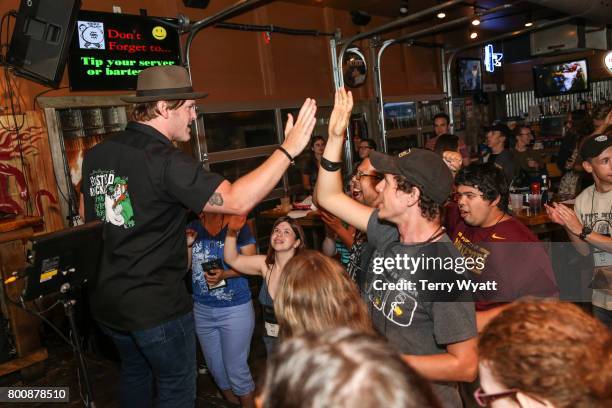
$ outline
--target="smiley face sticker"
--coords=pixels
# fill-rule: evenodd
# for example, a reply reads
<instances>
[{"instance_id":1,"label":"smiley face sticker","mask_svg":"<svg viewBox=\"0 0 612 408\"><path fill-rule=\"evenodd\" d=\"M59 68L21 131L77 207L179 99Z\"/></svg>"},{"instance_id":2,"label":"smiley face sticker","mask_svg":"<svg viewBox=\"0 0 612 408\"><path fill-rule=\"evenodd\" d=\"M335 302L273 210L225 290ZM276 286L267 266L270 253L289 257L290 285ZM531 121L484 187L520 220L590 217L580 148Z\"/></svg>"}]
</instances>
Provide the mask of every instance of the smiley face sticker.
<instances>
[{"instance_id":1,"label":"smiley face sticker","mask_svg":"<svg viewBox=\"0 0 612 408\"><path fill-rule=\"evenodd\" d=\"M166 30L164 27L160 26L155 26L152 31L152 33L153 37L157 40L163 40L166 38L167 34Z\"/></svg>"}]
</instances>

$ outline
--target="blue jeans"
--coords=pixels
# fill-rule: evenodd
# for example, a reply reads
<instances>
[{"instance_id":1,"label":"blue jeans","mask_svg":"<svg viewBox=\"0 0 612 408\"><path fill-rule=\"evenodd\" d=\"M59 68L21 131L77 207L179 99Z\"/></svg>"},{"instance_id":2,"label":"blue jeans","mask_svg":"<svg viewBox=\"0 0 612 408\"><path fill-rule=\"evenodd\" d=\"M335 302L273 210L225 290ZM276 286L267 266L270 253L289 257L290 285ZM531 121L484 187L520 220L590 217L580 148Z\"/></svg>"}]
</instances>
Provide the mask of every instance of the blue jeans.
<instances>
[{"instance_id":1,"label":"blue jeans","mask_svg":"<svg viewBox=\"0 0 612 408\"><path fill-rule=\"evenodd\" d=\"M196 389L196 356L195 335L193 313L189 313L150 329L122 332L101 325L102 330L112 339L118 350L121 358L120 397L120 407L153 407L153 379L155 379L158 396L156 406L162 408L174 408L193 407L195 403Z\"/></svg>"},{"instance_id":2,"label":"blue jeans","mask_svg":"<svg viewBox=\"0 0 612 408\"><path fill-rule=\"evenodd\" d=\"M218 387L222 390L231 390L237 396L243 396L255 391L255 385L247 362L255 323L255 319L252 301L240 305L227 307L210 307L194 302L194 313L197 335L208 367Z\"/></svg>"}]
</instances>

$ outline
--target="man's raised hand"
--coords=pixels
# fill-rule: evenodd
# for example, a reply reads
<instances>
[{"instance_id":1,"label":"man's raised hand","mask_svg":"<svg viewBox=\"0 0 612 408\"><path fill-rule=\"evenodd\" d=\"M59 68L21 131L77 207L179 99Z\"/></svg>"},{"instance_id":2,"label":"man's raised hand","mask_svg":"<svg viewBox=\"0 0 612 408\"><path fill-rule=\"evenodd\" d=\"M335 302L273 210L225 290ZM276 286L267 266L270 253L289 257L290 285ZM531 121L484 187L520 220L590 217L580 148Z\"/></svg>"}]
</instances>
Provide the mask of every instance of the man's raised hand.
<instances>
[{"instance_id":1,"label":"man's raised hand","mask_svg":"<svg viewBox=\"0 0 612 408\"><path fill-rule=\"evenodd\" d=\"M317 109L315 100L311 98L307 98L301 108L296 121L294 122L292 115L288 114L288 120L285 129L285 140L282 145L285 150L294 158L301 153L308 144L316 122L315 114Z\"/></svg>"},{"instance_id":2,"label":"man's raised hand","mask_svg":"<svg viewBox=\"0 0 612 408\"><path fill-rule=\"evenodd\" d=\"M334 107L330 117L328 131L330 140L333 138L344 138L351 114L353 106L353 100L352 93L342 87L336 90L335 96Z\"/></svg>"}]
</instances>

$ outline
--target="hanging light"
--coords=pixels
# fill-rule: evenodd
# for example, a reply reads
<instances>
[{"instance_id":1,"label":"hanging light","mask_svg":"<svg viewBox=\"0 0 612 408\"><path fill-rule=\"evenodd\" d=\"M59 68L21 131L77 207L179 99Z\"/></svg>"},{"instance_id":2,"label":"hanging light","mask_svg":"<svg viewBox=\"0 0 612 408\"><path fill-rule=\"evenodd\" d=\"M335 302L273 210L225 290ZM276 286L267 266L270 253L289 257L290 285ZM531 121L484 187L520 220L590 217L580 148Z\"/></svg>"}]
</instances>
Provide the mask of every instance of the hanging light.
<instances>
[{"instance_id":1,"label":"hanging light","mask_svg":"<svg viewBox=\"0 0 612 408\"><path fill-rule=\"evenodd\" d=\"M477 38L478 36L478 32L475 30L473 30L471 31L469 36L472 40Z\"/></svg>"},{"instance_id":2,"label":"hanging light","mask_svg":"<svg viewBox=\"0 0 612 408\"><path fill-rule=\"evenodd\" d=\"M442 19L444 19L446 17L446 13L442 12L440 12L437 14L437 18Z\"/></svg>"},{"instance_id":3,"label":"hanging light","mask_svg":"<svg viewBox=\"0 0 612 408\"><path fill-rule=\"evenodd\" d=\"M399 12L401 15L405 15L408 14L408 1L406 0L402 0L400 4Z\"/></svg>"},{"instance_id":4,"label":"hanging light","mask_svg":"<svg viewBox=\"0 0 612 408\"><path fill-rule=\"evenodd\" d=\"M533 24L532 15L530 11L526 16L524 24L525 27L529 27L533 26Z\"/></svg>"},{"instance_id":5,"label":"hanging light","mask_svg":"<svg viewBox=\"0 0 612 408\"><path fill-rule=\"evenodd\" d=\"M476 16L475 6L472 6L473 10L473 13L474 17L471 22L471 23L473 26L477 26L480 25L481 22L477 15Z\"/></svg>"}]
</instances>

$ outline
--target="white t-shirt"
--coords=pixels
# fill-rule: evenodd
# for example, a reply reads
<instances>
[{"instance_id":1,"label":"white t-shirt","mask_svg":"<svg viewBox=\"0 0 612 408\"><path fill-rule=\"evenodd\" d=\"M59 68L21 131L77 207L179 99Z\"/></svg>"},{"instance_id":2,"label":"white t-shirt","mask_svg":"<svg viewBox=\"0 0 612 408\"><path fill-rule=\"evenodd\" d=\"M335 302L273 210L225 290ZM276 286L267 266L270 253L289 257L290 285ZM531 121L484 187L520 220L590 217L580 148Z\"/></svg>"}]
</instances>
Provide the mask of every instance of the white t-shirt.
<instances>
[{"instance_id":1,"label":"white t-shirt","mask_svg":"<svg viewBox=\"0 0 612 408\"><path fill-rule=\"evenodd\" d=\"M575 205L575 211L583 225L591 227L593 231L603 235L612 236L612 191L605 193L600 193L595 190L595 186L591 185L580 193L576 198ZM592 300L593 305L612 311L612 290L600 290L594 289ZM603 251L593 248L594 254L595 268L605 266L612 267L612 253Z\"/></svg>"}]
</instances>

